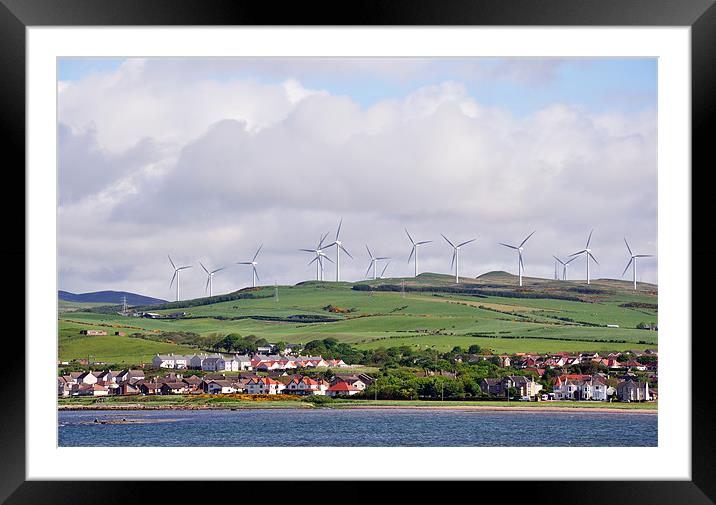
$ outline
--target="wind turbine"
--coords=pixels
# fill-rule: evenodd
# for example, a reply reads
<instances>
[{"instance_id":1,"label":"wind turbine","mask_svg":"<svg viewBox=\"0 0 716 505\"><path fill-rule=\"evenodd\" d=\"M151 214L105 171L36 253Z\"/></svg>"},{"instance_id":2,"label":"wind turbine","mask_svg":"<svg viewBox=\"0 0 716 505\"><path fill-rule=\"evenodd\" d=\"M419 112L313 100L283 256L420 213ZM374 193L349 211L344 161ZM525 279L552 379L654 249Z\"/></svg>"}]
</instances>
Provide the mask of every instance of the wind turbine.
<instances>
[{"instance_id":1,"label":"wind turbine","mask_svg":"<svg viewBox=\"0 0 716 505\"><path fill-rule=\"evenodd\" d=\"M261 244L257 250L251 261L245 262L237 262L237 264L246 265L252 265L252 287L256 288L256 281L259 280L259 275L258 277L256 266L259 262L255 261L261 250L263 245Z\"/></svg>"},{"instance_id":2,"label":"wind turbine","mask_svg":"<svg viewBox=\"0 0 716 505\"><path fill-rule=\"evenodd\" d=\"M415 255L414 270L414 274L416 278L418 275L418 250L419 246L432 242L433 241L425 241L415 242L407 230L405 229L407 235L410 241L411 241L412 247L410 255L408 259L409 263L411 259Z\"/></svg>"},{"instance_id":3,"label":"wind turbine","mask_svg":"<svg viewBox=\"0 0 716 505\"><path fill-rule=\"evenodd\" d=\"M499 243L502 245L515 250L518 252L518 268L519 284L520 288L523 285L522 278L524 268L522 256L523 246L535 232L536 230L531 233L522 241L520 245L516 246L511 245L503 243Z\"/></svg>"},{"instance_id":4,"label":"wind turbine","mask_svg":"<svg viewBox=\"0 0 716 505\"><path fill-rule=\"evenodd\" d=\"M374 257L367 244L366 243L366 248L371 259L369 266L366 272L366 277L367 277L372 267L373 271L373 280L377 280L376 270L377 262L381 260L391 259L388 257Z\"/></svg>"},{"instance_id":5,"label":"wind turbine","mask_svg":"<svg viewBox=\"0 0 716 505\"><path fill-rule=\"evenodd\" d=\"M174 271L170 284L170 290L176 278L176 301L179 301L179 271L186 269L191 268L191 266L186 266L176 267L169 254L168 257Z\"/></svg>"},{"instance_id":6,"label":"wind turbine","mask_svg":"<svg viewBox=\"0 0 716 505\"><path fill-rule=\"evenodd\" d=\"M298 249L301 251L310 252L315 254L314 259L308 263L309 265L317 261L316 270L317 268L317 276L316 280L319 281L323 280L323 263L322 259L325 258L330 261L334 262L322 251L323 243L328 235L328 233L322 236L316 248L314 249Z\"/></svg>"},{"instance_id":7,"label":"wind turbine","mask_svg":"<svg viewBox=\"0 0 716 505\"><path fill-rule=\"evenodd\" d=\"M334 242L325 247L336 246L336 282L340 282L340 251L343 250L352 260L353 258L347 250L343 247L342 243L339 239L340 232L342 223L342 218L339 223L339 224Z\"/></svg>"},{"instance_id":8,"label":"wind turbine","mask_svg":"<svg viewBox=\"0 0 716 505\"><path fill-rule=\"evenodd\" d=\"M576 256L566 261L562 261L562 260L555 256L553 256L556 261L563 265L563 271L562 280L567 280L567 276L568 268L569 263L573 261L578 258Z\"/></svg>"},{"instance_id":9,"label":"wind turbine","mask_svg":"<svg viewBox=\"0 0 716 505\"><path fill-rule=\"evenodd\" d=\"M208 288L209 297L212 297L212 292L213 276L218 272L226 268L223 267L210 271L200 262L199 262L201 266L207 275L207 283L205 289L205 293Z\"/></svg>"},{"instance_id":10,"label":"wind turbine","mask_svg":"<svg viewBox=\"0 0 716 505\"><path fill-rule=\"evenodd\" d=\"M468 244L476 240L476 238L466 241L461 243L456 246L443 234L441 234L444 239L448 242L453 249L453 255L451 265L451 271L454 263L455 267L455 276L456 284L459 284L459 249L463 246Z\"/></svg>"},{"instance_id":11,"label":"wind turbine","mask_svg":"<svg viewBox=\"0 0 716 505\"><path fill-rule=\"evenodd\" d=\"M589 246L593 230L591 230L585 247L584 249L575 253L571 255L575 257L583 253L585 254L586 262L587 284L590 285L590 272L589 261L590 257L598 266L599 264L596 259L593 255Z\"/></svg>"},{"instance_id":12,"label":"wind turbine","mask_svg":"<svg viewBox=\"0 0 716 505\"><path fill-rule=\"evenodd\" d=\"M650 257L654 255L634 254L632 251L625 237L624 239L625 243L630 255L630 259L623 272L622 278L627 271L630 265L633 265L633 282L634 290L638 289L637 288L637 283L636 268L637 258Z\"/></svg>"}]
</instances>

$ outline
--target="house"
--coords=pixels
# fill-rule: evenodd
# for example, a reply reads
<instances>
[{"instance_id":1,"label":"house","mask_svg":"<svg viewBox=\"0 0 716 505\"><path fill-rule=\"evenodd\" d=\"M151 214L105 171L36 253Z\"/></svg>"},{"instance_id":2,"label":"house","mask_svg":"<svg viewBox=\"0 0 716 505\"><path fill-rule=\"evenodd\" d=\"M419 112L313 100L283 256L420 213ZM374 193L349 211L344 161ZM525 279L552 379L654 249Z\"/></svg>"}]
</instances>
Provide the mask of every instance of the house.
<instances>
[{"instance_id":1,"label":"house","mask_svg":"<svg viewBox=\"0 0 716 505\"><path fill-rule=\"evenodd\" d=\"M648 382L644 382L628 379L617 384L616 390L618 399L623 402L642 401L651 401L651 397Z\"/></svg>"},{"instance_id":2,"label":"house","mask_svg":"<svg viewBox=\"0 0 716 505\"><path fill-rule=\"evenodd\" d=\"M109 394L109 390L104 386L97 384L88 384L84 383L77 386L76 396L106 396Z\"/></svg>"},{"instance_id":3,"label":"house","mask_svg":"<svg viewBox=\"0 0 716 505\"><path fill-rule=\"evenodd\" d=\"M152 366L155 368L163 368L184 369L188 368L191 357L187 356L170 354L166 355L162 355L156 354L152 360Z\"/></svg>"},{"instance_id":4,"label":"house","mask_svg":"<svg viewBox=\"0 0 716 505\"><path fill-rule=\"evenodd\" d=\"M107 370L109 371L100 372L96 375L98 382L105 382L116 383L116 374L118 374L118 372L112 372L111 370Z\"/></svg>"},{"instance_id":5,"label":"house","mask_svg":"<svg viewBox=\"0 0 716 505\"><path fill-rule=\"evenodd\" d=\"M274 379L267 377L259 377L261 378L250 379L246 386L248 394L280 394L287 387L282 383Z\"/></svg>"},{"instance_id":6,"label":"house","mask_svg":"<svg viewBox=\"0 0 716 505\"><path fill-rule=\"evenodd\" d=\"M336 374L331 381L331 386L340 382L345 382L356 388L361 391L366 389L367 384L361 378L356 375Z\"/></svg>"},{"instance_id":7,"label":"house","mask_svg":"<svg viewBox=\"0 0 716 505\"><path fill-rule=\"evenodd\" d=\"M350 396L360 393L358 392L362 391L346 382L338 382L327 389L325 393L326 395L334 397L340 395L345 395Z\"/></svg>"},{"instance_id":8,"label":"house","mask_svg":"<svg viewBox=\"0 0 716 505\"><path fill-rule=\"evenodd\" d=\"M117 373L115 377L117 383L129 381L130 383L134 383L145 378L144 372L141 370L130 369L126 369Z\"/></svg>"},{"instance_id":9,"label":"house","mask_svg":"<svg viewBox=\"0 0 716 505\"><path fill-rule=\"evenodd\" d=\"M84 335L97 336L103 336L107 335L107 331L103 330L97 330L91 329L93 330L82 330L81 329L80 334Z\"/></svg>"},{"instance_id":10,"label":"house","mask_svg":"<svg viewBox=\"0 0 716 505\"><path fill-rule=\"evenodd\" d=\"M188 392L189 388L187 384L183 382L167 382L161 384L160 390L162 395L175 394L183 394Z\"/></svg>"},{"instance_id":11,"label":"house","mask_svg":"<svg viewBox=\"0 0 716 505\"><path fill-rule=\"evenodd\" d=\"M125 332L119 331L115 331L114 334L116 336L125 336L126 334Z\"/></svg>"},{"instance_id":12,"label":"house","mask_svg":"<svg viewBox=\"0 0 716 505\"><path fill-rule=\"evenodd\" d=\"M204 391L209 394L223 394L236 393L237 389L236 385L229 381L225 380L217 380L211 381L205 383L204 387Z\"/></svg>"},{"instance_id":13,"label":"house","mask_svg":"<svg viewBox=\"0 0 716 505\"><path fill-rule=\"evenodd\" d=\"M89 385L97 383L98 380L96 375L90 371L81 373L77 378L76 381L79 384L89 384Z\"/></svg>"},{"instance_id":14,"label":"house","mask_svg":"<svg viewBox=\"0 0 716 505\"><path fill-rule=\"evenodd\" d=\"M141 390L139 386L131 383L127 381L128 382L123 382L119 383L119 386L114 392L119 395L136 395L141 393Z\"/></svg>"},{"instance_id":15,"label":"house","mask_svg":"<svg viewBox=\"0 0 716 505\"><path fill-rule=\"evenodd\" d=\"M161 388L162 384L154 382L144 382L139 384L139 389L141 394L148 395L156 395L161 393Z\"/></svg>"},{"instance_id":16,"label":"house","mask_svg":"<svg viewBox=\"0 0 716 505\"><path fill-rule=\"evenodd\" d=\"M479 379L478 383L483 394L489 395L500 396L504 396L504 393L502 389L502 384L500 379L490 378L482 378L484 379Z\"/></svg>"},{"instance_id":17,"label":"house","mask_svg":"<svg viewBox=\"0 0 716 505\"><path fill-rule=\"evenodd\" d=\"M70 396L73 385L73 382L68 381L67 377L60 376L57 380L58 392L57 390L58 396L65 397Z\"/></svg>"},{"instance_id":18,"label":"house","mask_svg":"<svg viewBox=\"0 0 716 505\"><path fill-rule=\"evenodd\" d=\"M553 389L556 400L573 400L580 401L584 400L607 401L614 392L613 388L607 386L603 377L596 375L592 376L576 374L570 374L556 377Z\"/></svg>"},{"instance_id":19,"label":"house","mask_svg":"<svg viewBox=\"0 0 716 505\"><path fill-rule=\"evenodd\" d=\"M195 354L189 358L188 367L190 369L201 370L204 359L210 358L208 354Z\"/></svg>"},{"instance_id":20,"label":"house","mask_svg":"<svg viewBox=\"0 0 716 505\"><path fill-rule=\"evenodd\" d=\"M325 395L326 391L329 387L325 381L312 379L309 377L305 377L295 376L287 383L283 392L285 394L310 395Z\"/></svg>"},{"instance_id":21,"label":"house","mask_svg":"<svg viewBox=\"0 0 716 505\"><path fill-rule=\"evenodd\" d=\"M501 381L502 390L506 393L510 388L514 388L519 396L524 397L533 397L537 396L543 387L543 386L535 381L531 377L523 376L506 376Z\"/></svg>"}]
</instances>

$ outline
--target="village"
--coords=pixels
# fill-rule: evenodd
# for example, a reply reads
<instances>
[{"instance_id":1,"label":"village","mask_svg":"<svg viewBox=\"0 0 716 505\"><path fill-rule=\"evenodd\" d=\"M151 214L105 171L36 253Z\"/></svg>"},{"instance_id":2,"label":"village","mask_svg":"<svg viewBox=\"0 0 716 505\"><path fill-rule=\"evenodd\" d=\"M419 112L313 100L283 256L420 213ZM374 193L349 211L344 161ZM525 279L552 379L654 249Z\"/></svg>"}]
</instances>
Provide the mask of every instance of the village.
<instances>
[{"instance_id":1,"label":"village","mask_svg":"<svg viewBox=\"0 0 716 505\"><path fill-rule=\"evenodd\" d=\"M453 351L442 356L455 362L453 371L445 370L444 366L418 370L414 367L398 367L375 377L361 371L365 367L346 363L343 359L301 355L301 346L286 345L279 349L272 343L251 354L206 353L189 355L155 355L151 362L140 367L114 371L109 369L60 372L57 385L59 397L101 397L117 395L164 395L229 394L323 396L362 399L443 399L453 397L478 400L637 402L650 402L658 398L657 354L656 350L598 353L568 353L495 355ZM408 397L392 395L397 383L416 392ZM439 393L426 393L426 381L441 380ZM449 385L461 381L467 394ZM481 370L484 377L468 376L472 370Z\"/></svg>"}]
</instances>

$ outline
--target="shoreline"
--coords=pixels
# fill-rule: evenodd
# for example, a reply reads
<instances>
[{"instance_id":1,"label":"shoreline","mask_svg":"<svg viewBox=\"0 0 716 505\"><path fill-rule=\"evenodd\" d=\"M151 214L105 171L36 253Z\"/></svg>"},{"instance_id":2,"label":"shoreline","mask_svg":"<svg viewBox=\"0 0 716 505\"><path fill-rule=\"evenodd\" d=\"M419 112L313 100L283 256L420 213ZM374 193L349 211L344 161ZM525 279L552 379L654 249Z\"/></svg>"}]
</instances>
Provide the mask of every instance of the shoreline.
<instances>
[{"instance_id":1,"label":"shoreline","mask_svg":"<svg viewBox=\"0 0 716 505\"><path fill-rule=\"evenodd\" d=\"M619 408L611 407L549 406L541 407L482 405L437 405L433 406L423 405L351 405L317 406L310 405L289 407L285 406L270 407L265 405L257 406L211 406L207 405L195 406L184 406L176 405L172 406L144 405L131 404L127 405L107 405L103 406L93 405L89 406L81 405L74 405L58 406L57 411L103 411L154 410L179 411L208 410L294 410L298 411L319 409L326 410L404 410L427 411L435 410L440 411L476 411L558 413L586 413L590 412L603 413L649 414L654 415L658 414L658 409L640 408Z\"/></svg>"}]
</instances>

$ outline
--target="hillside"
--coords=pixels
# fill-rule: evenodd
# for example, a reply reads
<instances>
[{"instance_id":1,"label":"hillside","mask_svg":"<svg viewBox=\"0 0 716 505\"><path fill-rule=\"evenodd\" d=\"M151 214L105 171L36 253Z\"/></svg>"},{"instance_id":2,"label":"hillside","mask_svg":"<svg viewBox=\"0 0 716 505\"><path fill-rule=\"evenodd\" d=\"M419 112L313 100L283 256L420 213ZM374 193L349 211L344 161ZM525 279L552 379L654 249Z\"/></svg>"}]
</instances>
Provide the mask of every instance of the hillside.
<instances>
[{"instance_id":1,"label":"hillside","mask_svg":"<svg viewBox=\"0 0 716 505\"><path fill-rule=\"evenodd\" d=\"M59 290L57 299L70 302L91 303L122 304L123 297L126 297L127 304L132 306L141 305L154 305L166 303L166 300L159 299L124 291L102 291L77 294L65 291Z\"/></svg>"},{"instance_id":2,"label":"hillside","mask_svg":"<svg viewBox=\"0 0 716 505\"><path fill-rule=\"evenodd\" d=\"M339 283L309 281L293 286L279 286L276 300L273 286L254 289L240 298L238 292L217 301L206 299L177 302L152 310L161 314L169 314L181 307L186 317L174 319L149 319L94 312L90 309L60 315L59 353L62 360L83 356L83 347L92 344L92 355L109 362L120 356L126 362L145 362L152 356L146 351L157 346L157 335L190 332L207 341L231 333L263 337L270 341L300 343L330 337L364 348L407 346L433 346L442 350L475 344L499 353L516 352L598 351L655 348L658 343L658 331L638 329L639 323L658 323L658 294L656 285L641 285L636 293L628 282L596 279L589 287L578 281L557 281L526 278L523 288L517 288L513 275L494 271L477 279L466 279L457 289L448 275L424 274L414 278ZM126 332L126 337L79 337L79 329L104 328ZM161 342L162 352L172 352L168 346L177 345L165 339Z\"/></svg>"}]
</instances>

